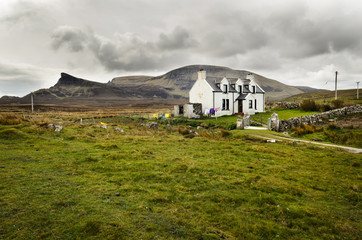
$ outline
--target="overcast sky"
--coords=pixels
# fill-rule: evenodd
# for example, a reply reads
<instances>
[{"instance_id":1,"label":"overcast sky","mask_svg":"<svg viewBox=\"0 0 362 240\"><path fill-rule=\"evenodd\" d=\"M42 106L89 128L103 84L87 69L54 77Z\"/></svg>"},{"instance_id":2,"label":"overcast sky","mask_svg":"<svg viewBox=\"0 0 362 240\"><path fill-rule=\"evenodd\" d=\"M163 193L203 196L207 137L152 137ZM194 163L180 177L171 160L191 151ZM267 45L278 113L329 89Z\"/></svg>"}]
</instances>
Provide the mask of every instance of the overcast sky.
<instances>
[{"instance_id":1,"label":"overcast sky","mask_svg":"<svg viewBox=\"0 0 362 240\"><path fill-rule=\"evenodd\" d=\"M47 88L55 84L59 78L62 71L78 77L102 82L106 82L117 76L136 75L160 75L178 67L194 64L204 64L224 66L241 70L248 70L290 85L303 85L317 88L334 89L334 72L339 71L339 89L356 88L356 82L362 80L362 0L253 0L90 0L0 0L0 95L14 95L21 96L40 88Z\"/></svg>"}]
</instances>

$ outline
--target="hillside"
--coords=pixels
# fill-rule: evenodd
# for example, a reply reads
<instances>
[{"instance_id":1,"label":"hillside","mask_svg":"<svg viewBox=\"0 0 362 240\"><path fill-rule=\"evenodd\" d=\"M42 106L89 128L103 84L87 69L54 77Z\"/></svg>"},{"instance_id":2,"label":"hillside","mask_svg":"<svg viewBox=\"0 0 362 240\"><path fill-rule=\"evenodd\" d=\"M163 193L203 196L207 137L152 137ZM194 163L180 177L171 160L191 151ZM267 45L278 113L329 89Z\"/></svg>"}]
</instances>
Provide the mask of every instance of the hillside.
<instances>
[{"instance_id":1,"label":"hillside","mask_svg":"<svg viewBox=\"0 0 362 240\"><path fill-rule=\"evenodd\" d=\"M134 85L115 85L96 82L75 77L65 73L61 73L61 77L56 84L48 89L41 89L33 93L36 104L86 105L94 105L117 104L118 101L123 100L131 101L141 99L149 100L166 99L179 99L181 96L174 96L161 87L160 86L152 85L140 84L136 86ZM0 99L0 103L5 104L15 103L20 104L30 104L30 94L29 94L21 98L4 96Z\"/></svg>"},{"instance_id":2,"label":"hillside","mask_svg":"<svg viewBox=\"0 0 362 240\"><path fill-rule=\"evenodd\" d=\"M119 77L112 79L111 83L120 86L124 84L138 85L143 84L162 86L166 88L170 93L188 98L188 93L197 78L197 72L201 69L206 70L207 76L222 77L222 76L233 77L239 77L244 78L250 71L236 70L226 67L206 65L190 65L173 70L163 75L154 77L146 76ZM266 97L269 97L271 100L278 99L306 92L317 91L316 89L305 87L300 87L290 86L254 73L256 82L266 91Z\"/></svg>"},{"instance_id":3,"label":"hillside","mask_svg":"<svg viewBox=\"0 0 362 240\"><path fill-rule=\"evenodd\" d=\"M188 102L188 93L196 80L199 69L205 69L208 76L221 76L245 78L249 71L237 70L225 67L205 65L191 65L173 70L165 74L158 76L131 76L117 77L106 83L102 83L83 79L72 76L66 73L61 73L61 77L56 84L48 89L41 89L33 93L36 104L73 105L92 106L113 105L137 103L145 104L159 102L171 104L176 103ZM266 99L273 100L279 99L306 92L316 91L316 89L305 87L298 87L286 85L275 80L270 79L254 73L256 82L266 91ZM30 104L30 93L22 98L16 97L3 96L0 100L0 104Z\"/></svg>"},{"instance_id":4,"label":"hillside","mask_svg":"<svg viewBox=\"0 0 362 240\"><path fill-rule=\"evenodd\" d=\"M301 102L305 99L312 99L317 102L329 102L333 100L334 100L335 95L335 91L319 91L317 92L312 92L299 94L291 96L287 98L282 99L282 101L289 102ZM356 89L349 89L347 90L338 90L337 94L338 98L339 99L344 101L347 102L362 103L361 96L359 100L356 99Z\"/></svg>"}]
</instances>

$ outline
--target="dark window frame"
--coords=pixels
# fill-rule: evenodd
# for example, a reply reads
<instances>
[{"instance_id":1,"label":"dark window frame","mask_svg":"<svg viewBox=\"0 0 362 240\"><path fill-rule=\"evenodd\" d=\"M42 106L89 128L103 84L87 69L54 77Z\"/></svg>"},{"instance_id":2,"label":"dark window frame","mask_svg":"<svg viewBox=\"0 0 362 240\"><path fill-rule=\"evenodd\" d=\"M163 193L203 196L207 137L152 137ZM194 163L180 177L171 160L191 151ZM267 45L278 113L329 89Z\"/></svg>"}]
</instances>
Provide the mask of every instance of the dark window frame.
<instances>
[{"instance_id":1,"label":"dark window frame","mask_svg":"<svg viewBox=\"0 0 362 240\"><path fill-rule=\"evenodd\" d=\"M226 93L228 92L228 85L227 84L223 84L223 92Z\"/></svg>"}]
</instances>

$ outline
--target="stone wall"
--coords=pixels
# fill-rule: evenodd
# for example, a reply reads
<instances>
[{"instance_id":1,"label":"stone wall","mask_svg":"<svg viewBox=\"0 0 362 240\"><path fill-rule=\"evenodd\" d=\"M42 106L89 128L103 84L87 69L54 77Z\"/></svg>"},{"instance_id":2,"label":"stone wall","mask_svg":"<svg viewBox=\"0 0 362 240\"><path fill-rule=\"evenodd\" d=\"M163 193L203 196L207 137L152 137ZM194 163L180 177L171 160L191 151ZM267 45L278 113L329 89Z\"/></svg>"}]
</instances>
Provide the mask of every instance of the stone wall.
<instances>
[{"instance_id":1,"label":"stone wall","mask_svg":"<svg viewBox=\"0 0 362 240\"><path fill-rule=\"evenodd\" d=\"M348 107L346 107L329 111L321 113L310 115L292 118L291 118L287 120L278 120L278 119L274 117L269 119L270 122L269 127L270 130L279 131L287 131L291 129L293 127L297 127L301 125L302 124L311 125L321 123L328 119L333 118L340 116L349 114L362 112L362 108L359 104Z\"/></svg>"},{"instance_id":2,"label":"stone wall","mask_svg":"<svg viewBox=\"0 0 362 240\"><path fill-rule=\"evenodd\" d=\"M200 118L202 115L202 104L200 103L187 103L189 104L179 105L175 105L174 108L174 115L175 117L182 116L189 118Z\"/></svg>"},{"instance_id":3,"label":"stone wall","mask_svg":"<svg viewBox=\"0 0 362 240\"><path fill-rule=\"evenodd\" d=\"M274 103L272 107L274 108L289 109L299 109L300 107L300 103L288 102L277 102L275 103Z\"/></svg>"}]
</instances>

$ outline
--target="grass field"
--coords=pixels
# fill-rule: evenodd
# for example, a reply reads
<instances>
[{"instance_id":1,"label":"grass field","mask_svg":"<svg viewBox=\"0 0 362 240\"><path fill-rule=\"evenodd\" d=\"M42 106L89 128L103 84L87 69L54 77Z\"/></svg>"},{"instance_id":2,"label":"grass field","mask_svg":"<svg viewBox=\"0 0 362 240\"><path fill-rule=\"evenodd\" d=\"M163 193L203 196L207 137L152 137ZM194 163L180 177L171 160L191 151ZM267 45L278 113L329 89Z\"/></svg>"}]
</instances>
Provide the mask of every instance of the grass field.
<instances>
[{"instance_id":1,"label":"grass field","mask_svg":"<svg viewBox=\"0 0 362 240\"><path fill-rule=\"evenodd\" d=\"M99 127L91 121L81 124L75 121L63 121L64 131L55 132L45 126L54 119L22 121L14 125L0 125L0 189L0 239L358 239L361 235L361 156L335 149L327 149L309 145L284 142L268 143L252 136L252 131L235 130L222 134L222 130L215 128L196 130L200 135L195 137L180 134L177 125L169 126L162 123L157 131L141 125L145 121L138 118L115 117L100 119L108 124L107 130ZM121 127L125 133L116 132L115 127ZM225 124L232 120L226 117Z\"/></svg>"}]
</instances>

